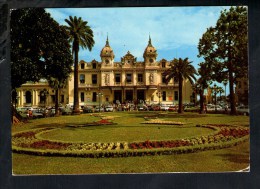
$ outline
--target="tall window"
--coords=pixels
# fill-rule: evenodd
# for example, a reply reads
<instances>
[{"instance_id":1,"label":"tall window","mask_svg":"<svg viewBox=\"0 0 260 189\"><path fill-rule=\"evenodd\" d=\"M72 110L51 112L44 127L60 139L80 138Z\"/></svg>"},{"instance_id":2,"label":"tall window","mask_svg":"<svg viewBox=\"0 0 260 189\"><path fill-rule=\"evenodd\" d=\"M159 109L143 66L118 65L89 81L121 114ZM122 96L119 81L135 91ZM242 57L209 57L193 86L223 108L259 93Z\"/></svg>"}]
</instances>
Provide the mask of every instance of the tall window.
<instances>
[{"instance_id":1,"label":"tall window","mask_svg":"<svg viewBox=\"0 0 260 189\"><path fill-rule=\"evenodd\" d=\"M92 77L92 84L97 84L97 74L93 74Z\"/></svg>"},{"instance_id":2,"label":"tall window","mask_svg":"<svg viewBox=\"0 0 260 189\"><path fill-rule=\"evenodd\" d=\"M93 63L92 65L93 69L96 69L96 63Z\"/></svg>"},{"instance_id":3,"label":"tall window","mask_svg":"<svg viewBox=\"0 0 260 189\"><path fill-rule=\"evenodd\" d=\"M162 75L162 83L166 83L166 79L165 76Z\"/></svg>"},{"instance_id":4,"label":"tall window","mask_svg":"<svg viewBox=\"0 0 260 189\"><path fill-rule=\"evenodd\" d=\"M97 100L97 93L95 92L93 92L92 97L92 102L96 102Z\"/></svg>"},{"instance_id":5,"label":"tall window","mask_svg":"<svg viewBox=\"0 0 260 189\"><path fill-rule=\"evenodd\" d=\"M81 69L84 69L85 68L85 64L83 63L81 63Z\"/></svg>"},{"instance_id":6,"label":"tall window","mask_svg":"<svg viewBox=\"0 0 260 189\"><path fill-rule=\"evenodd\" d=\"M138 74L138 82L143 82L143 74Z\"/></svg>"},{"instance_id":7,"label":"tall window","mask_svg":"<svg viewBox=\"0 0 260 189\"><path fill-rule=\"evenodd\" d=\"M166 67L166 63L164 62L162 62L162 68L165 68Z\"/></svg>"},{"instance_id":8,"label":"tall window","mask_svg":"<svg viewBox=\"0 0 260 189\"><path fill-rule=\"evenodd\" d=\"M162 100L165 101L166 101L166 91L163 91L162 96Z\"/></svg>"},{"instance_id":9,"label":"tall window","mask_svg":"<svg viewBox=\"0 0 260 189\"><path fill-rule=\"evenodd\" d=\"M177 101L178 99L178 91L174 91L174 100Z\"/></svg>"},{"instance_id":10,"label":"tall window","mask_svg":"<svg viewBox=\"0 0 260 189\"><path fill-rule=\"evenodd\" d=\"M81 92L80 95L81 102L84 102L85 99L84 98L85 95L84 92Z\"/></svg>"},{"instance_id":11,"label":"tall window","mask_svg":"<svg viewBox=\"0 0 260 189\"><path fill-rule=\"evenodd\" d=\"M120 83L121 81L121 77L120 73L116 73L115 76L115 81L116 83Z\"/></svg>"},{"instance_id":12,"label":"tall window","mask_svg":"<svg viewBox=\"0 0 260 189\"><path fill-rule=\"evenodd\" d=\"M132 81L132 74L128 73L127 75L126 73L126 81L127 83L131 83Z\"/></svg>"},{"instance_id":13,"label":"tall window","mask_svg":"<svg viewBox=\"0 0 260 189\"><path fill-rule=\"evenodd\" d=\"M82 74L80 76L80 83L83 83L84 85L85 81L85 76L86 75Z\"/></svg>"}]
</instances>

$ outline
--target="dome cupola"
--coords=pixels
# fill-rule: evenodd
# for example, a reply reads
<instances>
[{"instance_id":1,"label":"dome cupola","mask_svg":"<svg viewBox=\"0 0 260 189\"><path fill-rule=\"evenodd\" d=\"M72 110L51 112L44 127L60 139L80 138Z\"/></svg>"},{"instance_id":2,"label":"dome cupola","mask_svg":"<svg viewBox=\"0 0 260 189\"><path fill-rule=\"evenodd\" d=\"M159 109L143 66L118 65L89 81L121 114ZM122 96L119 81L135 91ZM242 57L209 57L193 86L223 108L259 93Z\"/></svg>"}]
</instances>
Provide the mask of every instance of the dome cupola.
<instances>
[{"instance_id":1,"label":"dome cupola","mask_svg":"<svg viewBox=\"0 0 260 189\"><path fill-rule=\"evenodd\" d=\"M113 63L115 55L114 54L113 50L110 46L109 44L108 35L107 38L106 43L105 45L101 51L100 55L101 57L102 63L110 64Z\"/></svg>"},{"instance_id":2,"label":"dome cupola","mask_svg":"<svg viewBox=\"0 0 260 189\"><path fill-rule=\"evenodd\" d=\"M154 63L156 61L157 55L157 49L156 51L155 47L153 47L150 35L149 34L149 39L148 44L143 54L143 56L145 63Z\"/></svg>"}]
</instances>

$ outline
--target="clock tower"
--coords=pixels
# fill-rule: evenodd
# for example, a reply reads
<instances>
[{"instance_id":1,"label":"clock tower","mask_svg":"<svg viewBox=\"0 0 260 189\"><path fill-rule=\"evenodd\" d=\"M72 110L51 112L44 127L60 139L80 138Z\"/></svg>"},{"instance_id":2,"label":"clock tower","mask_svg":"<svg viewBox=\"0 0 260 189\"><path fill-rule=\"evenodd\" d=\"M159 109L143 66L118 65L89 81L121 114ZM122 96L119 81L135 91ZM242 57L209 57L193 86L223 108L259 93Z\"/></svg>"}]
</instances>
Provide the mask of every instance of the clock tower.
<instances>
[{"instance_id":1,"label":"clock tower","mask_svg":"<svg viewBox=\"0 0 260 189\"><path fill-rule=\"evenodd\" d=\"M100 55L101 59L101 61L102 67L103 65L108 66L112 66L114 63L114 58L115 56L113 51L109 44L108 35L107 38L105 46L101 51Z\"/></svg>"},{"instance_id":2,"label":"clock tower","mask_svg":"<svg viewBox=\"0 0 260 189\"><path fill-rule=\"evenodd\" d=\"M157 51L153 46L152 44L150 35L149 34L149 39L148 44L143 54L144 62L146 66L149 65L154 65L156 62L157 55Z\"/></svg>"}]
</instances>

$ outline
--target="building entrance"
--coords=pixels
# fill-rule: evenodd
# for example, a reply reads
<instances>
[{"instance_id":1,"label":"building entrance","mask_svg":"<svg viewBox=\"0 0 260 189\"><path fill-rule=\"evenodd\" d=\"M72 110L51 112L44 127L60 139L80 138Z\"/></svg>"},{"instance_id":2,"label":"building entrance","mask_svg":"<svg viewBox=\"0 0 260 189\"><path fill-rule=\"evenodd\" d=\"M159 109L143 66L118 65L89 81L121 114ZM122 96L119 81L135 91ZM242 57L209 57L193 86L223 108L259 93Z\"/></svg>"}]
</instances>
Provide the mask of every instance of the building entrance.
<instances>
[{"instance_id":1,"label":"building entrance","mask_svg":"<svg viewBox=\"0 0 260 189\"><path fill-rule=\"evenodd\" d=\"M133 90L126 90L125 93L126 101L133 101Z\"/></svg>"},{"instance_id":2,"label":"building entrance","mask_svg":"<svg viewBox=\"0 0 260 189\"><path fill-rule=\"evenodd\" d=\"M113 102L115 103L119 101L121 104L122 102L122 91L120 90L115 90L114 93L114 101Z\"/></svg>"},{"instance_id":3,"label":"building entrance","mask_svg":"<svg viewBox=\"0 0 260 189\"><path fill-rule=\"evenodd\" d=\"M32 95L30 91L26 91L25 96L26 103L29 103L27 104L32 103Z\"/></svg>"},{"instance_id":4,"label":"building entrance","mask_svg":"<svg viewBox=\"0 0 260 189\"><path fill-rule=\"evenodd\" d=\"M145 90L137 90L137 99L138 101L142 100L145 101Z\"/></svg>"}]
</instances>

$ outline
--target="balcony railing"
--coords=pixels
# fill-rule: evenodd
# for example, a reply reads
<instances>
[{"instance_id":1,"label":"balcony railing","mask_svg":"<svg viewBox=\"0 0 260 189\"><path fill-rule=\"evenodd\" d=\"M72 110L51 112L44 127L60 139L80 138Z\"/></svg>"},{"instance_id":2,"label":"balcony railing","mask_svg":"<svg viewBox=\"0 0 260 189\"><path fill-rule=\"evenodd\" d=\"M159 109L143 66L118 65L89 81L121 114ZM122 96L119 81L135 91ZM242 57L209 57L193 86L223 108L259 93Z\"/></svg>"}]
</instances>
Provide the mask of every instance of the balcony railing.
<instances>
[{"instance_id":1,"label":"balcony railing","mask_svg":"<svg viewBox=\"0 0 260 189\"><path fill-rule=\"evenodd\" d=\"M137 85L144 85L144 82L137 82Z\"/></svg>"}]
</instances>

